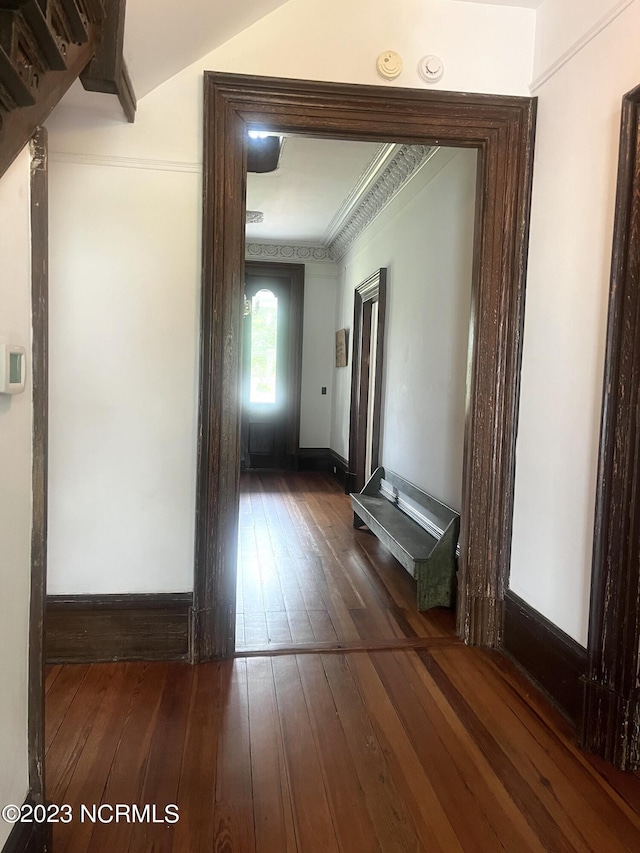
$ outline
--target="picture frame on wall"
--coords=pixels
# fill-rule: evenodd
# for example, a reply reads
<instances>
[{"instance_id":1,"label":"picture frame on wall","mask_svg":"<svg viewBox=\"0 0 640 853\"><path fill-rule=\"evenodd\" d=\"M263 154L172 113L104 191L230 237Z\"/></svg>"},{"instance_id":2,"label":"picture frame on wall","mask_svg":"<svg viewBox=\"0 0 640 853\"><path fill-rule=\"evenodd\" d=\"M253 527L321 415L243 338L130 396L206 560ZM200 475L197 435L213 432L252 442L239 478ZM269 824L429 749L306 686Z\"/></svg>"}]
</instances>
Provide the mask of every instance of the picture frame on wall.
<instances>
[{"instance_id":1,"label":"picture frame on wall","mask_svg":"<svg viewBox=\"0 0 640 853\"><path fill-rule=\"evenodd\" d=\"M348 360L348 352L347 348L348 340L348 330L344 328L336 332L336 367L346 367Z\"/></svg>"}]
</instances>

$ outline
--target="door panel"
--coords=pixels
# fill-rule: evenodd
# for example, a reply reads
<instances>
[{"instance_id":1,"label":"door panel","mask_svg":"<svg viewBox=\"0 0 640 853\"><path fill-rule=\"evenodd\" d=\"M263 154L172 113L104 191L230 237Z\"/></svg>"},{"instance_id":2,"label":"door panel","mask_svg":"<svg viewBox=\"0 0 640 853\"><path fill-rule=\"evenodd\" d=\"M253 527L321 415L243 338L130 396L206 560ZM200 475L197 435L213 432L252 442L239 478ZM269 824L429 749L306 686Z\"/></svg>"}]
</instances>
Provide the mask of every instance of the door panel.
<instances>
[{"instance_id":1,"label":"door panel","mask_svg":"<svg viewBox=\"0 0 640 853\"><path fill-rule=\"evenodd\" d=\"M244 319L242 398L242 467L247 468L287 468L287 457L288 402L290 398L291 368L288 343L290 327L291 286L287 278L252 274L247 271L245 293L250 310Z\"/></svg>"}]
</instances>

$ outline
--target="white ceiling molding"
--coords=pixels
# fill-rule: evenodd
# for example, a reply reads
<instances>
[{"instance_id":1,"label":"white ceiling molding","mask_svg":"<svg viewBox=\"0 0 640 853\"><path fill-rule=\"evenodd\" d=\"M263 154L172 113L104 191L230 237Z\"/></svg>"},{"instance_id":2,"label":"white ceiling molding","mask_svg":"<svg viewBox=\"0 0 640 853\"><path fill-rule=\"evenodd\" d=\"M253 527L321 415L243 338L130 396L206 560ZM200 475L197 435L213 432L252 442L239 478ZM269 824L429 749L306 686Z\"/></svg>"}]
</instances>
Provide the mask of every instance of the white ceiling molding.
<instances>
[{"instance_id":1,"label":"white ceiling molding","mask_svg":"<svg viewBox=\"0 0 640 853\"><path fill-rule=\"evenodd\" d=\"M275 243L246 243L246 259L320 261L336 261L341 259L352 244L387 206L397 194L419 171L437 151L438 147L386 144L380 148L367 168L361 175L353 189L332 220L321 245L299 245Z\"/></svg>"},{"instance_id":2,"label":"white ceiling molding","mask_svg":"<svg viewBox=\"0 0 640 853\"><path fill-rule=\"evenodd\" d=\"M333 258L338 261L365 229L387 206L397 194L407 183L426 163L438 149L432 146L414 146L402 145L397 148L395 155L378 178L369 189L340 231L332 241L329 247Z\"/></svg>"},{"instance_id":3,"label":"white ceiling molding","mask_svg":"<svg viewBox=\"0 0 640 853\"><path fill-rule=\"evenodd\" d=\"M401 146L392 142L380 145L371 161L363 171L358 180L330 222L325 233L322 238L321 245L326 246L330 245L344 226L351 215L375 180L388 165L395 154Z\"/></svg>"},{"instance_id":4,"label":"white ceiling molding","mask_svg":"<svg viewBox=\"0 0 640 853\"><path fill-rule=\"evenodd\" d=\"M187 162L111 156L92 155L69 152L62 152L50 151L49 160L53 162L69 163L109 167L138 169L160 171L192 173L202 174L202 162Z\"/></svg>"},{"instance_id":5,"label":"white ceiling molding","mask_svg":"<svg viewBox=\"0 0 640 853\"><path fill-rule=\"evenodd\" d=\"M632 4L635 0L619 0L619 2L614 6L598 21L560 56L556 61L533 81L530 88L532 94L551 78L592 40L611 24L624 10Z\"/></svg>"},{"instance_id":6,"label":"white ceiling molding","mask_svg":"<svg viewBox=\"0 0 640 853\"><path fill-rule=\"evenodd\" d=\"M245 259L250 260L291 261L307 261L334 262L329 248L318 246L288 245L272 243L247 243L245 250Z\"/></svg>"}]
</instances>

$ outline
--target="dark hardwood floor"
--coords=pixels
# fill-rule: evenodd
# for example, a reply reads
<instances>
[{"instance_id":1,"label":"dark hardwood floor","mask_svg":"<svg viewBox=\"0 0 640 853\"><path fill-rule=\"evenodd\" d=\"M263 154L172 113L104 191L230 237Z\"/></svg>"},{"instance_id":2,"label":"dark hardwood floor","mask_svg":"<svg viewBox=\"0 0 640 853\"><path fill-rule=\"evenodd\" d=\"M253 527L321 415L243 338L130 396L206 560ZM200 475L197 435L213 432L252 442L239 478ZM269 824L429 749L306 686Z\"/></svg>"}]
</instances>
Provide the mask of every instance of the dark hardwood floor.
<instances>
[{"instance_id":1,"label":"dark hardwood floor","mask_svg":"<svg viewBox=\"0 0 640 853\"><path fill-rule=\"evenodd\" d=\"M261 590L248 611L245 583L243 615L263 612L266 633L252 635L275 654L247 653L233 660L190 667L182 663L126 663L50 666L46 684L46 771L48 799L72 806L72 822L54 824L54 853L205 853L294 853L351 853L529 851L614 853L640 850L640 781L577 750L571 728L502 655L462 646L453 636L451 615L442 610L418 615L412 607L412 582L369 536L351 531L348 504L325 477L276 478L273 490L263 474L243 497L243 568L257 563ZM155 806L156 822L175 803L180 818L176 823L152 822L144 806ZM102 823L82 816L81 807L105 804ZM279 567L284 558L294 560L296 584L283 577ZM130 822L134 803L148 822ZM299 644L299 654L288 653L283 645ZM112 819L115 804L122 804L119 821ZM295 541L305 542L305 551L293 551Z\"/></svg>"}]
</instances>

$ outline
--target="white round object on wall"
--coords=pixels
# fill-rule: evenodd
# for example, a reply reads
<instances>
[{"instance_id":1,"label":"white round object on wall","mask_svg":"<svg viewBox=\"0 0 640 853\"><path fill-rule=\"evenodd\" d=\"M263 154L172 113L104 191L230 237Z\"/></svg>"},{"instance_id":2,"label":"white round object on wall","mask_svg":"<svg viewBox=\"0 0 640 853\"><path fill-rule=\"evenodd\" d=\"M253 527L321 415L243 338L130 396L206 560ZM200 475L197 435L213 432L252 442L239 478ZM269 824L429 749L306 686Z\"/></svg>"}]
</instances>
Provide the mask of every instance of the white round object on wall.
<instances>
[{"instance_id":1,"label":"white round object on wall","mask_svg":"<svg viewBox=\"0 0 640 853\"><path fill-rule=\"evenodd\" d=\"M418 67L419 74L424 81L431 83L439 81L442 77L444 73L444 66L442 60L438 57L434 55L426 55L420 61Z\"/></svg>"},{"instance_id":2,"label":"white round object on wall","mask_svg":"<svg viewBox=\"0 0 640 853\"><path fill-rule=\"evenodd\" d=\"M388 50L380 54L377 60L377 69L379 74L386 79L394 79L401 74L403 67L403 62L401 57L396 51Z\"/></svg>"}]
</instances>

